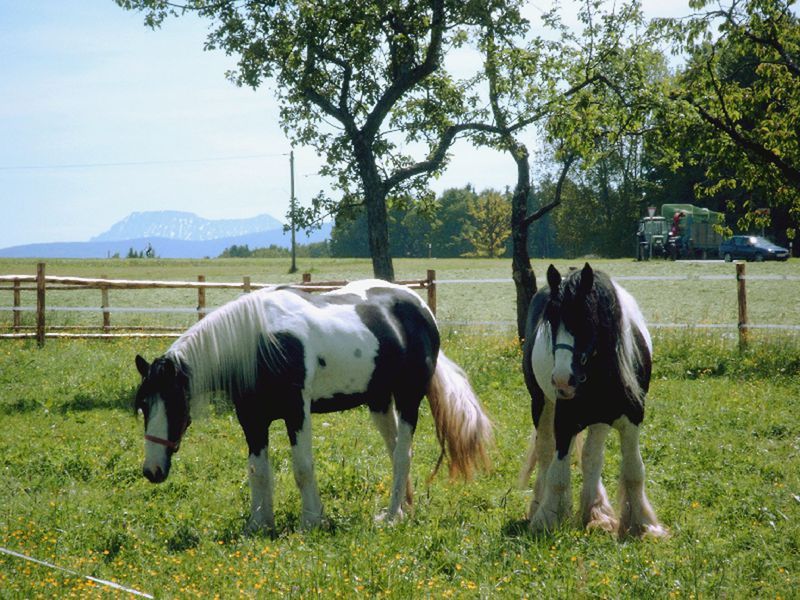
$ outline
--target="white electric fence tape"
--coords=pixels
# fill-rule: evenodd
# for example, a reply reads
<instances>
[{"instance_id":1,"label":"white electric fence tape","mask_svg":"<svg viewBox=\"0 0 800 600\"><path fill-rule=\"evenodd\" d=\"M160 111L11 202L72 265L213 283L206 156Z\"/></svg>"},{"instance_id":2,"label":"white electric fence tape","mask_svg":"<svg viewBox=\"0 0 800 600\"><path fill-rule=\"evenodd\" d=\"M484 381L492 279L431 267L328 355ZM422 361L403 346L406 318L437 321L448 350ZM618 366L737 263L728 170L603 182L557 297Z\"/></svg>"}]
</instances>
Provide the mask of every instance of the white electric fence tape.
<instances>
[{"instance_id":1,"label":"white electric fence tape","mask_svg":"<svg viewBox=\"0 0 800 600\"><path fill-rule=\"evenodd\" d=\"M17 558L43 566L50 569L66 573L73 576L86 579L103 586L115 589L140 597L152 599L152 595L109 581L78 573L77 571L55 565L49 562L30 557L20 553L1 547L0 552Z\"/></svg>"}]
</instances>

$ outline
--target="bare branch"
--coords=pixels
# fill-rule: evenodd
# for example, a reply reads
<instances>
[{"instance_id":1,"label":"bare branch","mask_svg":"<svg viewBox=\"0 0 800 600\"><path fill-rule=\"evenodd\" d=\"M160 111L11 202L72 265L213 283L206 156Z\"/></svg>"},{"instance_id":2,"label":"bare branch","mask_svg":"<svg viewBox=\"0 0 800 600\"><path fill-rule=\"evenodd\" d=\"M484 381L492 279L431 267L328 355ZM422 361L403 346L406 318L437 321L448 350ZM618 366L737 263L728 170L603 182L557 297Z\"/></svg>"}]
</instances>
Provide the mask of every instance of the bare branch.
<instances>
[{"instance_id":1,"label":"bare branch","mask_svg":"<svg viewBox=\"0 0 800 600\"><path fill-rule=\"evenodd\" d=\"M554 200L536 211L525 218L523 222L523 227L527 227L561 204L562 198L563 185L569 170L577 158L577 155L573 153L567 157L562 167L556 186Z\"/></svg>"}]
</instances>

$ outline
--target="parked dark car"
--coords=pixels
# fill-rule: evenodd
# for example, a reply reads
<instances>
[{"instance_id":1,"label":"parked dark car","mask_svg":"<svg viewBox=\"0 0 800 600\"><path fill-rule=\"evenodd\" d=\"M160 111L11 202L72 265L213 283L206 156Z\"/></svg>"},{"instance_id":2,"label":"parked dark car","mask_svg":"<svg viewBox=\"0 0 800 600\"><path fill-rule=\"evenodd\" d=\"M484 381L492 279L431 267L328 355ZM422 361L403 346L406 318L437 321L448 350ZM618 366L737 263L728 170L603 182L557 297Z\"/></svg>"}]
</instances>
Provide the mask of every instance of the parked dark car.
<instances>
[{"instance_id":1,"label":"parked dark car","mask_svg":"<svg viewBox=\"0 0 800 600\"><path fill-rule=\"evenodd\" d=\"M723 241L720 245L719 250L719 254L725 261L729 262L735 259L742 259L750 261L778 260L783 261L787 260L790 254L788 249L776 245L765 238L759 236L741 235L736 235Z\"/></svg>"}]
</instances>

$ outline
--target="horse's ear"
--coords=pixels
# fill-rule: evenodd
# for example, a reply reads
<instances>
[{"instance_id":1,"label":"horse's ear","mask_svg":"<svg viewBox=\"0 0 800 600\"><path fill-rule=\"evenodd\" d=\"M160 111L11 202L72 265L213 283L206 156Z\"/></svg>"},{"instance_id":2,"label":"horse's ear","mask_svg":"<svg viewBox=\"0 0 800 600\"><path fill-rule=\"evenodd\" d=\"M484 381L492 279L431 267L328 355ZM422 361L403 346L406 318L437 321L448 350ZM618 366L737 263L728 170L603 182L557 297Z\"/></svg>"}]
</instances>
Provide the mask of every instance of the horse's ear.
<instances>
[{"instance_id":1,"label":"horse's ear","mask_svg":"<svg viewBox=\"0 0 800 600\"><path fill-rule=\"evenodd\" d=\"M582 295L587 295L591 291L594 281L594 272L587 261L582 269L579 287L579 293Z\"/></svg>"},{"instance_id":2,"label":"horse's ear","mask_svg":"<svg viewBox=\"0 0 800 600\"><path fill-rule=\"evenodd\" d=\"M562 278L558 270L557 270L552 263L548 268L547 273L547 280L550 290L550 294L553 296L557 295L562 279Z\"/></svg>"},{"instance_id":3,"label":"horse's ear","mask_svg":"<svg viewBox=\"0 0 800 600\"><path fill-rule=\"evenodd\" d=\"M150 365L144 358L137 354L135 361L137 369L143 378L148 376Z\"/></svg>"}]
</instances>

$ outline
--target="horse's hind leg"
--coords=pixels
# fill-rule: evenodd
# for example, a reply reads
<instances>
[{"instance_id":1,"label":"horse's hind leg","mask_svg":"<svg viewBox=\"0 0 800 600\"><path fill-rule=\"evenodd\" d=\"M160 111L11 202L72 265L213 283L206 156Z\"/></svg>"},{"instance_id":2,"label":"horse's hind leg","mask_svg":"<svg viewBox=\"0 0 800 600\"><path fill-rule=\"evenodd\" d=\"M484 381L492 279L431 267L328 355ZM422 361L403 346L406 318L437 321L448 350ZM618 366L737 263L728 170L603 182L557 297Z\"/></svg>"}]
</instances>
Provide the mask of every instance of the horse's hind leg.
<instances>
[{"instance_id":1,"label":"horse's hind leg","mask_svg":"<svg viewBox=\"0 0 800 600\"><path fill-rule=\"evenodd\" d=\"M293 471L295 480L301 495L302 512L300 521L303 528L311 528L319 526L322 521L322 505L313 464L312 447L312 433L310 407L310 400L303 398L301 410L293 415L285 419L291 445Z\"/></svg>"},{"instance_id":2,"label":"horse's hind leg","mask_svg":"<svg viewBox=\"0 0 800 600\"><path fill-rule=\"evenodd\" d=\"M663 537L668 535L667 531L659 522L645 494L644 483L645 471L639 448L639 427L630 422L627 417L622 416L613 426L619 430L622 456L620 484L620 514L619 537L633 536L640 537L644 536Z\"/></svg>"},{"instance_id":3,"label":"horse's hind leg","mask_svg":"<svg viewBox=\"0 0 800 600\"><path fill-rule=\"evenodd\" d=\"M406 495L408 489L408 483L410 471L412 444L415 427L401 418L398 425L398 430L395 447L392 455L393 463L393 477L390 503L386 515L386 520L393 521L402 518L402 502Z\"/></svg>"},{"instance_id":4,"label":"horse's hind leg","mask_svg":"<svg viewBox=\"0 0 800 600\"><path fill-rule=\"evenodd\" d=\"M597 424L589 427L587 437L583 445L581 463L583 474L583 482L581 494L581 512L583 525L589 528L598 528L610 532L617 529L618 522L611 506L601 478L604 459L604 446L610 427L605 424Z\"/></svg>"},{"instance_id":5,"label":"horse's hind leg","mask_svg":"<svg viewBox=\"0 0 800 600\"><path fill-rule=\"evenodd\" d=\"M408 386L396 391L393 395L396 411L399 417L392 456L393 471L391 495L389 506L383 518L388 521L396 521L403 517L402 504L410 490L409 480L413 438L418 418L419 408L424 392L414 389L413 381Z\"/></svg>"},{"instance_id":6,"label":"horse's hind leg","mask_svg":"<svg viewBox=\"0 0 800 600\"><path fill-rule=\"evenodd\" d=\"M370 410L370 414L373 422L381 434L384 441L390 457L393 461L396 447L398 431L397 424L397 414L391 402L382 413L380 410ZM404 500L405 504L410 507L413 502L413 489L411 479L409 474L406 481L405 497Z\"/></svg>"}]
</instances>

